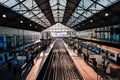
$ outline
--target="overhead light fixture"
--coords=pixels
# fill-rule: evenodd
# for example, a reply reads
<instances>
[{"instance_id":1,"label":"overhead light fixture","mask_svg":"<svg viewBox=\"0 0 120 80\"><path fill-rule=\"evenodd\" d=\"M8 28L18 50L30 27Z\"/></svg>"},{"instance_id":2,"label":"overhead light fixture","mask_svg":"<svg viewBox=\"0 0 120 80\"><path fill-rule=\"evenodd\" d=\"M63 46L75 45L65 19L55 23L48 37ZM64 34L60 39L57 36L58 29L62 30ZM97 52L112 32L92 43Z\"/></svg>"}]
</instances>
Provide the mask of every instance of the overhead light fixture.
<instances>
[{"instance_id":1,"label":"overhead light fixture","mask_svg":"<svg viewBox=\"0 0 120 80\"><path fill-rule=\"evenodd\" d=\"M110 15L107 13L105 13L106 18L108 16Z\"/></svg>"},{"instance_id":2,"label":"overhead light fixture","mask_svg":"<svg viewBox=\"0 0 120 80\"><path fill-rule=\"evenodd\" d=\"M32 26L32 24L29 25Z\"/></svg>"},{"instance_id":3,"label":"overhead light fixture","mask_svg":"<svg viewBox=\"0 0 120 80\"><path fill-rule=\"evenodd\" d=\"M37 26L34 27L37 28Z\"/></svg>"},{"instance_id":4,"label":"overhead light fixture","mask_svg":"<svg viewBox=\"0 0 120 80\"><path fill-rule=\"evenodd\" d=\"M4 18L6 18L6 15L4 14L1 16Z\"/></svg>"},{"instance_id":5,"label":"overhead light fixture","mask_svg":"<svg viewBox=\"0 0 120 80\"><path fill-rule=\"evenodd\" d=\"M23 23L23 21L20 21L20 23Z\"/></svg>"},{"instance_id":6,"label":"overhead light fixture","mask_svg":"<svg viewBox=\"0 0 120 80\"><path fill-rule=\"evenodd\" d=\"M90 22L93 22L93 20L90 20Z\"/></svg>"}]
</instances>

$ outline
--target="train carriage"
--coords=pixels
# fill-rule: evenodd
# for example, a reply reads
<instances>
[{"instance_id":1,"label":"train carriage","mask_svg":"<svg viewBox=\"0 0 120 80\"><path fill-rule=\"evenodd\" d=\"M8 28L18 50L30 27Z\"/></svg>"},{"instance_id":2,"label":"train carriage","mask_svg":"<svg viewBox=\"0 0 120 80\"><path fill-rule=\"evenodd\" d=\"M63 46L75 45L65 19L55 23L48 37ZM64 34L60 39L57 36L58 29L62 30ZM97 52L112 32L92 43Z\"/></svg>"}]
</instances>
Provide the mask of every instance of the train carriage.
<instances>
[{"instance_id":1,"label":"train carriage","mask_svg":"<svg viewBox=\"0 0 120 80\"><path fill-rule=\"evenodd\" d=\"M112 48L109 48L109 47L104 47L103 45L95 44L95 43L91 43L91 42L80 42L80 45L82 47L82 53L86 54L86 55L89 54L89 58L91 58L91 59L94 58L95 55L100 55L100 56L105 57L106 55L108 56L108 58L111 61L115 63L120 64L120 50L112 50ZM108 52L106 53L106 52ZM107 54L108 53L108 54Z\"/></svg>"}]
</instances>

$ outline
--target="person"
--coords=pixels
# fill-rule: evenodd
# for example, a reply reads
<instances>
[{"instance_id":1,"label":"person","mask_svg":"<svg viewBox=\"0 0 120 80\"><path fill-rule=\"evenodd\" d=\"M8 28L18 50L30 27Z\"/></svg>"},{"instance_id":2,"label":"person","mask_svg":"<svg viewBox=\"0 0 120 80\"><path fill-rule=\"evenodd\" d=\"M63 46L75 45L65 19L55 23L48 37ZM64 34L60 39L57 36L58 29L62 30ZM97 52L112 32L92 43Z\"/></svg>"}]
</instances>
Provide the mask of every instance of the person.
<instances>
[{"instance_id":1,"label":"person","mask_svg":"<svg viewBox=\"0 0 120 80\"><path fill-rule=\"evenodd\" d=\"M106 51L106 56L107 58L109 53L107 49Z\"/></svg>"},{"instance_id":2,"label":"person","mask_svg":"<svg viewBox=\"0 0 120 80\"><path fill-rule=\"evenodd\" d=\"M105 57L103 57L102 60L102 66L105 73Z\"/></svg>"},{"instance_id":3,"label":"person","mask_svg":"<svg viewBox=\"0 0 120 80\"><path fill-rule=\"evenodd\" d=\"M34 64L34 59L33 55L35 54L31 54L31 59L30 60L33 67Z\"/></svg>"},{"instance_id":4,"label":"person","mask_svg":"<svg viewBox=\"0 0 120 80\"><path fill-rule=\"evenodd\" d=\"M96 72L97 70L97 63L96 59L93 59L93 66L95 70Z\"/></svg>"},{"instance_id":5,"label":"person","mask_svg":"<svg viewBox=\"0 0 120 80\"><path fill-rule=\"evenodd\" d=\"M89 60L89 54L87 54L86 58L86 62L90 61Z\"/></svg>"},{"instance_id":6,"label":"person","mask_svg":"<svg viewBox=\"0 0 120 80\"><path fill-rule=\"evenodd\" d=\"M17 70L17 65L18 64L14 65L13 70L14 75L16 76Z\"/></svg>"},{"instance_id":7,"label":"person","mask_svg":"<svg viewBox=\"0 0 120 80\"><path fill-rule=\"evenodd\" d=\"M11 70L12 66L11 62L10 61L6 62L9 64L7 64L8 70Z\"/></svg>"},{"instance_id":8,"label":"person","mask_svg":"<svg viewBox=\"0 0 120 80\"><path fill-rule=\"evenodd\" d=\"M106 74L108 74L109 76L110 72L110 63L108 61L106 68Z\"/></svg>"},{"instance_id":9,"label":"person","mask_svg":"<svg viewBox=\"0 0 120 80\"><path fill-rule=\"evenodd\" d=\"M86 54L83 54L84 58L84 61L86 61Z\"/></svg>"},{"instance_id":10,"label":"person","mask_svg":"<svg viewBox=\"0 0 120 80\"><path fill-rule=\"evenodd\" d=\"M18 74L17 72L17 78L19 78L20 79L22 74L22 70L21 66L18 66L17 69Z\"/></svg>"},{"instance_id":11,"label":"person","mask_svg":"<svg viewBox=\"0 0 120 80\"><path fill-rule=\"evenodd\" d=\"M30 48L30 60L32 67L34 64L34 60L33 62L34 58L34 49L32 48Z\"/></svg>"},{"instance_id":12,"label":"person","mask_svg":"<svg viewBox=\"0 0 120 80\"><path fill-rule=\"evenodd\" d=\"M79 56L82 52L81 48L79 48L78 50L78 54Z\"/></svg>"}]
</instances>

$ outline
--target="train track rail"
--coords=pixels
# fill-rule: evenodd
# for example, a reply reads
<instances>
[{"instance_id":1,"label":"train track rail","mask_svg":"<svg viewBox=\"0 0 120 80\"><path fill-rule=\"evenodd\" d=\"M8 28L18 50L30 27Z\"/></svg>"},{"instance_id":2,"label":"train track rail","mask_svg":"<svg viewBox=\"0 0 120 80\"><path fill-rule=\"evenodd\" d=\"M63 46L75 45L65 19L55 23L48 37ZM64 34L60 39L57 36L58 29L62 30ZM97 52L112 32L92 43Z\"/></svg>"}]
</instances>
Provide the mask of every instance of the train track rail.
<instances>
[{"instance_id":1,"label":"train track rail","mask_svg":"<svg viewBox=\"0 0 120 80\"><path fill-rule=\"evenodd\" d=\"M82 76L79 74L78 73L78 72L71 59L69 55L68 54L67 50L66 50L64 45L63 44L61 39L57 39L59 40L56 40L55 45L54 44L53 50L51 54L51 56L48 63L44 73L43 73L44 75L42 79L39 80L83 80Z\"/></svg>"}]
</instances>

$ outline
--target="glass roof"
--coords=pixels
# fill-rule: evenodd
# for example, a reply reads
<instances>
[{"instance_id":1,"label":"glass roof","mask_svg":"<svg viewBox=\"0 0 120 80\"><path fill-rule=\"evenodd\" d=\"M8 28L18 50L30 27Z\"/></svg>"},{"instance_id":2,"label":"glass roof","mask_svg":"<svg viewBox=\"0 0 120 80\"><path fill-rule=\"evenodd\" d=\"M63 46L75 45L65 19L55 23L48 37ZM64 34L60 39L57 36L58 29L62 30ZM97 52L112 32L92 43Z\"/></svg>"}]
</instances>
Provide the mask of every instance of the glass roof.
<instances>
[{"instance_id":1,"label":"glass roof","mask_svg":"<svg viewBox=\"0 0 120 80\"><path fill-rule=\"evenodd\" d=\"M71 17L67 23L67 26L71 26L72 27L82 21L88 18L96 13L97 13L102 10L106 7L107 7L118 1L118 0L81 0L81 1L75 10ZM97 3L94 2L96 1ZM78 18L75 18L76 17Z\"/></svg>"},{"instance_id":2,"label":"glass roof","mask_svg":"<svg viewBox=\"0 0 120 80\"><path fill-rule=\"evenodd\" d=\"M6 6L20 14L21 14L26 17L35 22L43 26L43 27L47 27L52 26L50 22L47 18L43 13L38 5L35 0L0 0L0 2L1 4ZM68 26L72 27L86 19L102 10L106 7L107 7L113 4L118 1L120 0L81 0L77 7L76 7L66 24ZM70 0L48 0L50 4L53 16L56 23L59 22L57 23L62 23L64 17L64 13L66 9L65 10L67 2L68 1ZM71 3L71 5L75 5L77 4ZM71 8L67 9L70 10L70 9ZM70 12L66 13L69 14L69 13Z\"/></svg>"},{"instance_id":3,"label":"glass roof","mask_svg":"<svg viewBox=\"0 0 120 80\"><path fill-rule=\"evenodd\" d=\"M34 0L0 0L0 4L1 3L13 10L17 12L18 13L19 13L33 21L43 26L44 27L46 27L51 26L50 22L48 20L45 15L41 12L41 10L38 6Z\"/></svg>"},{"instance_id":4,"label":"glass roof","mask_svg":"<svg viewBox=\"0 0 120 80\"><path fill-rule=\"evenodd\" d=\"M62 22L63 17L66 5L67 1L65 0L51 0L49 1L51 6L52 12L56 23L57 22Z\"/></svg>"}]
</instances>

